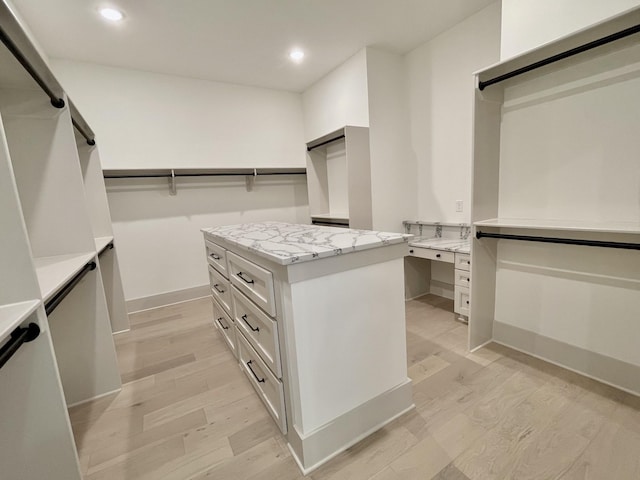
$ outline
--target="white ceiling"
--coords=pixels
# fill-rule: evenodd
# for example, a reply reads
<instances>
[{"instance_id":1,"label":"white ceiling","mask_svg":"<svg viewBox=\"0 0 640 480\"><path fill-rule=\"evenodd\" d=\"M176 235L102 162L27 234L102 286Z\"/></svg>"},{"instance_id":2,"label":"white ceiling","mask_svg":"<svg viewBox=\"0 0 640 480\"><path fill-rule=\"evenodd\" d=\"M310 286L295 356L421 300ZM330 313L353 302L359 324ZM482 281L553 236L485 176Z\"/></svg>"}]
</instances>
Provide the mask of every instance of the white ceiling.
<instances>
[{"instance_id":1,"label":"white ceiling","mask_svg":"<svg viewBox=\"0 0 640 480\"><path fill-rule=\"evenodd\" d=\"M365 46L371 46L402 54L406 53L488 5L496 0L104 0L12 0L48 55L54 58L64 58L148 71L300 92L304 90ZM115 6L125 12L125 20L116 25L105 22L97 13L98 7ZM301 47L307 54L302 64L292 64L287 55L292 47Z\"/></svg>"}]
</instances>

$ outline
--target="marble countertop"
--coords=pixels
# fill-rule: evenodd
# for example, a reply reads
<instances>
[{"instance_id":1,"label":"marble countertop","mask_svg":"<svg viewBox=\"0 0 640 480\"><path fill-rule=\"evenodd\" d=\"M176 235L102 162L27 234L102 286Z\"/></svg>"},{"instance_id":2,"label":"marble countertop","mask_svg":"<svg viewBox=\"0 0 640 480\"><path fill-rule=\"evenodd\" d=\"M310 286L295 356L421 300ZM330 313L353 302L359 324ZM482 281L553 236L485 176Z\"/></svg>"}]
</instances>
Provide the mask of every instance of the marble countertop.
<instances>
[{"instance_id":1,"label":"marble countertop","mask_svg":"<svg viewBox=\"0 0 640 480\"><path fill-rule=\"evenodd\" d=\"M202 232L211 236L214 240L218 238L277 263L284 265L302 262L400 243L407 242L412 235L396 233L349 229L333 227L273 222L251 223L207 228L203 228Z\"/></svg>"},{"instance_id":2,"label":"marble countertop","mask_svg":"<svg viewBox=\"0 0 640 480\"><path fill-rule=\"evenodd\" d=\"M410 246L420 248L425 248L462 253L470 253L470 239L464 239L432 238L422 237L417 237L408 242Z\"/></svg>"}]
</instances>

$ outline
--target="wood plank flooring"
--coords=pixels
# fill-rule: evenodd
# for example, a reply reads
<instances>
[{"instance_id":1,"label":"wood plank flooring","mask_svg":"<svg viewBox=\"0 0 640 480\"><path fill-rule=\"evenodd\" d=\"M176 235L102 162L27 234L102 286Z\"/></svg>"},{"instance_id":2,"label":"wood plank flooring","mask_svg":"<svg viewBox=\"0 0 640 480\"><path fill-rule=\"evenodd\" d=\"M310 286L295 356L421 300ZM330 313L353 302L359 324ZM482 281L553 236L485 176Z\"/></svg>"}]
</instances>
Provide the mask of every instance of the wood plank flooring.
<instances>
[{"instance_id":1,"label":"wood plank flooring","mask_svg":"<svg viewBox=\"0 0 640 480\"><path fill-rule=\"evenodd\" d=\"M335 458L307 477L313 480L392 480L583 479L629 480L640 479L640 399L504 347L492 345L470 355L466 350L467 326L455 321L450 300L428 295L406 303L409 377L413 378L415 409ZM123 385L121 393L70 409L70 416L86 480L174 479L179 480L294 480L302 477L278 430L212 324L211 301L206 298L131 315L132 331L115 337Z\"/></svg>"}]
</instances>

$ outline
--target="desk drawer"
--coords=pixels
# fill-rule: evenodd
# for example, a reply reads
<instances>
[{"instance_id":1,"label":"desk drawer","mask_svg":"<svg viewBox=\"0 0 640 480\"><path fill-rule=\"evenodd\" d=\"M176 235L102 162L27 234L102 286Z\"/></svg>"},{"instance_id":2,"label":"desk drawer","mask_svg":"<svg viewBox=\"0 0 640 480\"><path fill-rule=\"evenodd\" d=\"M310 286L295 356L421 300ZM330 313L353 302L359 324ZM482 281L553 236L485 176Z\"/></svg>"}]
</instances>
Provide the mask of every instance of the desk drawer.
<instances>
[{"instance_id":1,"label":"desk drawer","mask_svg":"<svg viewBox=\"0 0 640 480\"><path fill-rule=\"evenodd\" d=\"M276 312L274 293L274 286L272 273L257 265L229 251L227 254L228 261L229 277L232 283L236 287L256 304L271 316L275 316Z\"/></svg>"},{"instance_id":2,"label":"desk drawer","mask_svg":"<svg viewBox=\"0 0 640 480\"><path fill-rule=\"evenodd\" d=\"M456 253L455 256L455 263L454 268L459 270L463 270L470 271L470 255L468 254L464 254Z\"/></svg>"},{"instance_id":3,"label":"desk drawer","mask_svg":"<svg viewBox=\"0 0 640 480\"><path fill-rule=\"evenodd\" d=\"M243 370L253 385L264 404L283 434L287 433L283 384L275 377L243 335L241 331L237 330L238 350L241 369Z\"/></svg>"},{"instance_id":4,"label":"desk drawer","mask_svg":"<svg viewBox=\"0 0 640 480\"><path fill-rule=\"evenodd\" d=\"M445 251L419 247L409 247L409 251L410 255L417 257L422 258L450 263L454 263L454 253Z\"/></svg>"},{"instance_id":5,"label":"desk drawer","mask_svg":"<svg viewBox=\"0 0 640 480\"><path fill-rule=\"evenodd\" d=\"M261 357L261 358L278 378L282 377L280 358L280 350L279 345L277 323L256 306L247 298L234 287L232 287L232 297L234 309L234 320L238 328Z\"/></svg>"},{"instance_id":6,"label":"desk drawer","mask_svg":"<svg viewBox=\"0 0 640 480\"><path fill-rule=\"evenodd\" d=\"M210 285L213 296L228 313L231 313L232 302L231 297L231 289L229 281L210 265L208 267L209 273Z\"/></svg>"},{"instance_id":7,"label":"desk drawer","mask_svg":"<svg viewBox=\"0 0 640 480\"><path fill-rule=\"evenodd\" d=\"M228 277L226 249L210 241L205 240L205 244L208 263L218 270L223 276Z\"/></svg>"},{"instance_id":8,"label":"desk drawer","mask_svg":"<svg viewBox=\"0 0 640 480\"><path fill-rule=\"evenodd\" d=\"M462 315L469 316L470 304L469 288L465 287L455 286L454 295L454 312Z\"/></svg>"},{"instance_id":9,"label":"desk drawer","mask_svg":"<svg viewBox=\"0 0 640 480\"><path fill-rule=\"evenodd\" d=\"M236 330L233 322L229 316L222 307L218 304L216 300L212 298L214 317L214 322L219 331L230 349L237 359L236 336Z\"/></svg>"},{"instance_id":10,"label":"desk drawer","mask_svg":"<svg viewBox=\"0 0 640 480\"><path fill-rule=\"evenodd\" d=\"M465 287L469 287L470 285L470 272L468 271L455 269L454 271L455 277L455 285L458 286Z\"/></svg>"}]
</instances>

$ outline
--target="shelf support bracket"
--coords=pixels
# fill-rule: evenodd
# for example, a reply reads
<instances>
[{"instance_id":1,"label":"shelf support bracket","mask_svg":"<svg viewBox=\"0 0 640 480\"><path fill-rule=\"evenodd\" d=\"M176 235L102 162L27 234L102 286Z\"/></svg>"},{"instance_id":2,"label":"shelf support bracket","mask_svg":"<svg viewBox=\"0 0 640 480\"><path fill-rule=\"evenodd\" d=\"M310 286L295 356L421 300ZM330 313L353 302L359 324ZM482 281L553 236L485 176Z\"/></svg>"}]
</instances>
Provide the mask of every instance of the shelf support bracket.
<instances>
[{"instance_id":1,"label":"shelf support bracket","mask_svg":"<svg viewBox=\"0 0 640 480\"><path fill-rule=\"evenodd\" d=\"M176 191L176 180L175 173L174 169L171 169L171 175L168 179L169 183L169 193L171 196L175 196L177 192Z\"/></svg>"},{"instance_id":2,"label":"shelf support bracket","mask_svg":"<svg viewBox=\"0 0 640 480\"><path fill-rule=\"evenodd\" d=\"M253 189L255 178L257 175L257 171L254 167L252 175L247 175L245 179L246 181L246 191L250 193Z\"/></svg>"}]
</instances>

